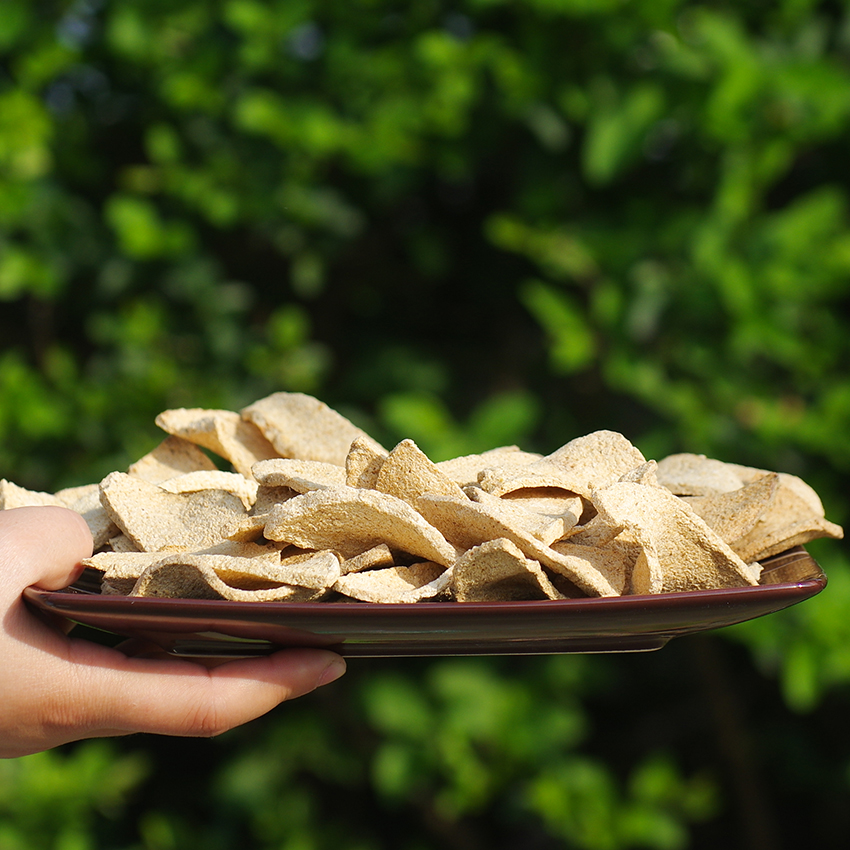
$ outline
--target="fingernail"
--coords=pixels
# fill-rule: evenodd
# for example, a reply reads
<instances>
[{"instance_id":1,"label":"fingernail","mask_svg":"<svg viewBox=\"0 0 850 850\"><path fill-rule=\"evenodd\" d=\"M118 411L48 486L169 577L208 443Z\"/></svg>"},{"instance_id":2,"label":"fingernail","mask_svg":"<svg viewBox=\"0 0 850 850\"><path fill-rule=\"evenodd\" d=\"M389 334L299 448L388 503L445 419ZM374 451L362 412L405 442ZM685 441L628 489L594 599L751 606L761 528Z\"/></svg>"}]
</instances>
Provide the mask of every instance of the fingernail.
<instances>
[{"instance_id":1,"label":"fingernail","mask_svg":"<svg viewBox=\"0 0 850 850\"><path fill-rule=\"evenodd\" d=\"M336 656L323 671L318 680L317 687L324 686L340 678L346 672L346 663L342 657Z\"/></svg>"}]
</instances>

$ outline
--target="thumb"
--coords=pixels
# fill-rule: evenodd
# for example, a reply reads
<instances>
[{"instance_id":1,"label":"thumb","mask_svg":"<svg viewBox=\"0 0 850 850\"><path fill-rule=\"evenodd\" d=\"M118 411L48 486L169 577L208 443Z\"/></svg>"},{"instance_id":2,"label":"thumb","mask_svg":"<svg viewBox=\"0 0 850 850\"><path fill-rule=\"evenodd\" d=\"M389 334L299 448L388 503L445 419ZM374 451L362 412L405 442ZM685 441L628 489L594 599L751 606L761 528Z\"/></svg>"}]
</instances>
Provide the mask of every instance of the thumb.
<instances>
[{"instance_id":1,"label":"thumb","mask_svg":"<svg viewBox=\"0 0 850 850\"><path fill-rule=\"evenodd\" d=\"M13 579L2 584L17 595L27 586L34 585L46 590L57 590L67 586L77 578L82 569L80 561L92 554L92 538L86 522L81 515L69 509L52 506L15 508L0 511L0 571Z\"/></svg>"}]
</instances>

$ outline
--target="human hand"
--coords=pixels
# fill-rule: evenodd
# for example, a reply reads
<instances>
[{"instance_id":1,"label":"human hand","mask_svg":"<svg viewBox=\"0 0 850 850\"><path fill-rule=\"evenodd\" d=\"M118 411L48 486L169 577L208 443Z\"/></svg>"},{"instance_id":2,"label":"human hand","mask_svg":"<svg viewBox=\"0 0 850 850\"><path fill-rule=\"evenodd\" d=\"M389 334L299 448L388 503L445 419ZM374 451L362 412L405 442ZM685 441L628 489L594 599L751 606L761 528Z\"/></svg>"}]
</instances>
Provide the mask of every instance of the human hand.
<instances>
[{"instance_id":1,"label":"human hand","mask_svg":"<svg viewBox=\"0 0 850 850\"><path fill-rule=\"evenodd\" d=\"M81 516L65 508L37 507L0 511L0 695L0 757L17 757L83 738L115 736L141 732L180 736L214 736L266 713L281 702L309 692L340 677L346 668L342 657L321 649L284 650L262 658L230 661L212 669L191 662L170 658L128 657L120 651L69 636L31 612L22 599L22 591L31 584L46 590L58 590L75 581L82 569L80 561L91 554L92 538Z\"/></svg>"}]
</instances>

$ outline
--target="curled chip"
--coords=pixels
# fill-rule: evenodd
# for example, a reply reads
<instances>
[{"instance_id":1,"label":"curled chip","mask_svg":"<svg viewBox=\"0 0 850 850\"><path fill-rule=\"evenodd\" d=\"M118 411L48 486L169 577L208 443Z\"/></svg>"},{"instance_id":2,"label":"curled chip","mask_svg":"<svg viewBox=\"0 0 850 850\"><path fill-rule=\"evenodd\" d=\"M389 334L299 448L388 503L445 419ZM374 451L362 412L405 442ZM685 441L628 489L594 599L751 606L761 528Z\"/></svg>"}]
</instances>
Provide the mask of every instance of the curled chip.
<instances>
[{"instance_id":1,"label":"curled chip","mask_svg":"<svg viewBox=\"0 0 850 850\"><path fill-rule=\"evenodd\" d=\"M525 557L518 547L506 538L497 538L470 549L457 560L452 572L452 588L458 602L547 599L560 599L564 598L544 572L539 562Z\"/></svg>"},{"instance_id":2,"label":"curled chip","mask_svg":"<svg viewBox=\"0 0 850 850\"><path fill-rule=\"evenodd\" d=\"M264 486L287 487L298 493L303 493L314 490L343 486L346 481L345 469L337 465L319 461L277 458L258 462L252 469L253 476Z\"/></svg>"},{"instance_id":3,"label":"curled chip","mask_svg":"<svg viewBox=\"0 0 850 850\"><path fill-rule=\"evenodd\" d=\"M455 561L457 553L441 533L404 501L388 494L348 487L311 491L272 509L265 526L265 535L268 539L291 543L306 548L331 549L345 558L352 557L384 542L392 549L449 566Z\"/></svg>"},{"instance_id":4,"label":"curled chip","mask_svg":"<svg viewBox=\"0 0 850 850\"><path fill-rule=\"evenodd\" d=\"M323 592L314 589L262 581L255 578L245 583L249 586L233 586L222 579L216 570L218 556L186 553L172 553L147 569L139 578L130 595L175 598L188 598L225 599L235 601L306 601L318 598ZM238 566L232 563L229 568L233 571L238 571ZM246 566L250 570L252 558ZM239 560L231 557L230 562Z\"/></svg>"},{"instance_id":5,"label":"curled chip","mask_svg":"<svg viewBox=\"0 0 850 850\"><path fill-rule=\"evenodd\" d=\"M405 603L416 602L434 598L445 591L449 584L451 573L438 564L431 562L421 562L406 566L396 566L348 574L338 580L334 589L351 598L368 602L391 603Z\"/></svg>"},{"instance_id":6,"label":"curled chip","mask_svg":"<svg viewBox=\"0 0 850 850\"><path fill-rule=\"evenodd\" d=\"M281 393L273 394L250 405L241 411L242 418L255 424L272 444L279 455L285 457L319 461L345 466L345 460L352 442L358 437L364 440L378 452L383 451L382 447L343 416L320 401L310 396L299 393Z\"/></svg>"},{"instance_id":7,"label":"curled chip","mask_svg":"<svg viewBox=\"0 0 850 850\"><path fill-rule=\"evenodd\" d=\"M463 492L460 487L443 473L415 444L412 440L403 440L391 451L381 465L374 486L376 490L395 496L414 505L418 497L427 492L458 498L463 498Z\"/></svg>"},{"instance_id":8,"label":"curled chip","mask_svg":"<svg viewBox=\"0 0 850 850\"><path fill-rule=\"evenodd\" d=\"M526 557L537 560L546 567L562 575L590 596L616 596L623 592L625 577L602 574L595 566L588 563L571 561L543 543L516 523L511 515L468 499L458 500L443 496L426 494L417 501L418 509L432 524L440 529L449 541L461 550L467 550L493 539L505 538L516 544Z\"/></svg>"},{"instance_id":9,"label":"curled chip","mask_svg":"<svg viewBox=\"0 0 850 850\"><path fill-rule=\"evenodd\" d=\"M218 469L216 464L198 445L182 437L171 435L163 440L160 444L129 467L128 474L157 484L176 476L195 471L210 471Z\"/></svg>"},{"instance_id":10,"label":"curled chip","mask_svg":"<svg viewBox=\"0 0 850 850\"><path fill-rule=\"evenodd\" d=\"M760 560L818 538L828 537L840 540L843 536L843 529L822 516L822 508L816 508L809 494L799 486L800 480L792 476L780 476L775 495L766 509L760 516L751 530L730 544L745 560Z\"/></svg>"},{"instance_id":11,"label":"curled chip","mask_svg":"<svg viewBox=\"0 0 850 850\"><path fill-rule=\"evenodd\" d=\"M233 535L235 531L244 527L247 514L239 497L222 490L212 490L183 494L173 494L147 482L119 472L112 472L101 484L100 490L102 503L116 526L142 551L189 551L209 546Z\"/></svg>"},{"instance_id":12,"label":"curled chip","mask_svg":"<svg viewBox=\"0 0 850 850\"><path fill-rule=\"evenodd\" d=\"M165 491L171 493L196 493L208 490L221 490L232 494L239 498L246 510L250 510L256 501L258 490L258 483L239 474L217 470L203 470L182 474L162 482L158 485Z\"/></svg>"},{"instance_id":13,"label":"curled chip","mask_svg":"<svg viewBox=\"0 0 850 850\"><path fill-rule=\"evenodd\" d=\"M261 460L278 456L276 450L253 423L244 420L235 412L223 410L186 409L182 408L161 412L155 422L165 431L173 435L182 437L213 452L231 463L236 471L250 478L252 465Z\"/></svg>"},{"instance_id":14,"label":"curled chip","mask_svg":"<svg viewBox=\"0 0 850 850\"><path fill-rule=\"evenodd\" d=\"M649 575L640 581L641 592L655 592L654 588L660 586L660 592L757 585L752 569L680 499L664 489L626 482L618 482L593 492L593 503L600 517L609 522L612 527L620 527L633 534L653 556L657 555L657 576Z\"/></svg>"},{"instance_id":15,"label":"curled chip","mask_svg":"<svg viewBox=\"0 0 850 850\"><path fill-rule=\"evenodd\" d=\"M503 519L526 531L547 545L563 538L576 522L578 517L572 512L560 515L545 514L526 506L527 500L497 497L477 487L469 486L464 491L469 499L490 508Z\"/></svg>"},{"instance_id":16,"label":"curled chip","mask_svg":"<svg viewBox=\"0 0 850 850\"><path fill-rule=\"evenodd\" d=\"M683 497L683 501L696 513L726 542L731 544L750 532L762 516L768 511L776 496L781 481L777 474L771 473L737 489L712 496L701 496ZM747 560L757 560L747 553Z\"/></svg>"},{"instance_id":17,"label":"curled chip","mask_svg":"<svg viewBox=\"0 0 850 850\"><path fill-rule=\"evenodd\" d=\"M497 468L486 470L478 477L482 488L496 495L503 495L512 491L525 488L548 487L560 488L588 498L593 490L616 481L624 474L645 463L645 457L624 436L616 432L602 430L570 441L554 452L515 471L506 472Z\"/></svg>"},{"instance_id":18,"label":"curled chip","mask_svg":"<svg viewBox=\"0 0 850 850\"><path fill-rule=\"evenodd\" d=\"M492 449L479 454L467 455L439 462L436 465L441 472L460 486L464 487L477 484L480 476L485 470L498 468L503 469L512 469L522 467L541 459L542 455L523 451L516 446L506 446Z\"/></svg>"},{"instance_id":19,"label":"curled chip","mask_svg":"<svg viewBox=\"0 0 850 850\"><path fill-rule=\"evenodd\" d=\"M383 567L395 566L395 560L391 549L384 542L357 555L342 561L340 567L342 575Z\"/></svg>"},{"instance_id":20,"label":"curled chip","mask_svg":"<svg viewBox=\"0 0 850 850\"><path fill-rule=\"evenodd\" d=\"M623 434L602 430L571 440L546 456L509 445L435 463L410 439L401 440L390 452L341 415L310 395L280 392L261 399L240 412L182 408L165 411L155 420L169 435L124 472L114 471L100 482L48 493L28 490L6 480L0 481L0 510L33 505L60 505L81 513L92 531L96 553L84 565L101 575L102 593L281 602L336 600L391 603L462 602L614 596L753 586L760 581L761 560L821 537L842 538L842 528L826 519L819 495L800 478L684 453L648 460ZM207 451L230 464L232 471L221 470Z\"/></svg>"},{"instance_id":21,"label":"curled chip","mask_svg":"<svg viewBox=\"0 0 850 850\"><path fill-rule=\"evenodd\" d=\"M657 478L660 483L676 495L691 496L708 496L736 490L742 487L744 483L731 466L723 462L702 455L690 453L682 453L664 457L657 465Z\"/></svg>"},{"instance_id":22,"label":"curled chip","mask_svg":"<svg viewBox=\"0 0 850 850\"><path fill-rule=\"evenodd\" d=\"M375 445L373 440L358 435L352 442L345 459L346 485L368 489L374 489L382 465L387 456L387 451Z\"/></svg>"}]
</instances>

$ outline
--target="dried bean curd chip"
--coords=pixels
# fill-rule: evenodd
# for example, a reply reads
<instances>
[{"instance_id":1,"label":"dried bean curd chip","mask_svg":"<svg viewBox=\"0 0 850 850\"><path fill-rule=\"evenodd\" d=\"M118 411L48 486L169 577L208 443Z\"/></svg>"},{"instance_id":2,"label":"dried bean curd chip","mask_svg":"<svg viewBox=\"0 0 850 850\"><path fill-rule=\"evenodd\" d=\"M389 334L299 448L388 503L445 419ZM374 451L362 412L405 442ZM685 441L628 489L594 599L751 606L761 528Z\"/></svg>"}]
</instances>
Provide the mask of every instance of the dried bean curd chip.
<instances>
[{"instance_id":1,"label":"dried bean curd chip","mask_svg":"<svg viewBox=\"0 0 850 850\"><path fill-rule=\"evenodd\" d=\"M603 430L572 440L554 452L511 473L498 468L485 470L479 477L480 487L496 495L503 495L515 490L532 487L555 487L587 497L596 489L616 481L624 474L645 462L643 455L622 435L616 432Z\"/></svg>"},{"instance_id":2,"label":"dried bean curd chip","mask_svg":"<svg viewBox=\"0 0 850 850\"><path fill-rule=\"evenodd\" d=\"M393 449L382 463L375 481L374 489L397 497L415 506L416 499L425 492L435 493L456 498L463 498L463 492L460 487L444 474L415 444L412 440L404 440Z\"/></svg>"},{"instance_id":3,"label":"dried bean curd chip","mask_svg":"<svg viewBox=\"0 0 850 850\"><path fill-rule=\"evenodd\" d=\"M159 483L160 488L170 493L195 493L207 490L220 490L228 492L238 497L247 511L252 507L257 497L258 485L256 481L245 477L239 474L217 470L205 470L185 473Z\"/></svg>"},{"instance_id":4,"label":"dried bean curd chip","mask_svg":"<svg viewBox=\"0 0 850 850\"><path fill-rule=\"evenodd\" d=\"M346 482L345 468L325 462L278 458L258 462L252 469L253 476L262 484L268 486L287 487L298 493L303 493L314 490L343 486Z\"/></svg>"},{"instance_id":5,"label":"dried bean curd chip","mask_svg":"<svg viewBox=\"0 0 850 850\"><path fill-rule=\"evenodd\" d=\"M508 539L498 538L473 547L458 559L452 571L452 586L456 600L460 602L547 599L565 599L546 575L538 562L524 556L521 550Z\"/></svg>"},{"instance_id":6,"label":"dried bean curd chip","mask_svg":"<svg viewBox=\"0 0 850 850\"><path fill-rule=\"evenodd\" d=\"M283 541L307 548L327 548L337 552L344 558L352 557L384 542L392 549L450 566L456 558L456 551L439 531L431 525L407 503L391 495L372 490L364 490L348 487L308 492L272 509L265 527L265 536L272 540Z\"/></svg>"},{"instance_id":7,"label":"dried bean curd chip","mask_svg":"<svg viewBox=\"0 0 850 850\"><path fill-rule=\"evenodd\" d=\"M321 461L343 466L350 447L355 438L360 438L373 447L376 452L383 451L382 447L343 416L320 401L310 396L298 393L280 393L273 394L241 410L242 417L256 424L282 457Z\"/></svg>"},{"instance_id":8,"label":"dried bean curd chip","mask_svg":"<svg viewBox=\"0 0 850 850\"><path fill-rule=\"evenodd\" d=\"M277 457L278 453L256 425L244 419L234 412L225 410L212 410L179 408L165 411L157 415L156 424L169 434L182 437L217 454L231 463L235 470L248 478L251 474L251 467L260 460Z\"/></svg>"},{"instance_id":9,"label":"dried bean curd chip","mask_svg":"<svg viewBox=\"0 0 850 850\"><path fill-rule=\"evenodd\" d=\"M358 436L352 442L345 459L346 485L369 489L374 489L380 469L388 453L383 449L375 446L373 440Z\"/></svg>"},{"instance_id":10,"label":"dried bean curd chip","mask_svg":"<svg viewBox=\"0 0 850 850\"><path fill-rule=\"evenodd\" d=\"M350 598L367 602L390 603L410 603L432 598L444 592L448 586L451 574L440 565L432 562L422 562L406 566L396 566L348 574L338 580L334 589Z\"/></svg>"},{"instance_id":11,"label":"dried bean curd chip","mask_svg":"<svg viewBox=\"0 0 850 850\"><path fill-rule=\"evenodd\" d=\"M156 484L183 474L196 471L212 471L217 469L216 464L198 445L182 437L170 435L150 452L131 465L127 470L128 474Z\"/></svg>"},{"instance_id":12,"label":"dried bean curd chip","mask_svg":"<svg viewBox=\"0 0 850 850\"><path fill-rule=\"evenodd\" d=\"M241 500L231 493L220 490L211 490L182 494L169 493L157 486L120 472L113 472L101 482L100 491L103 504L116 526L142 551L188 551L209 546L244 529L247 514Z\"/></svg>"}]
</instances>

